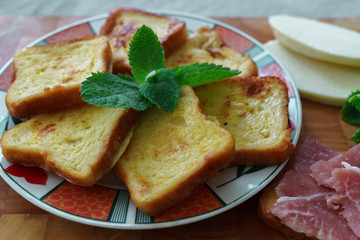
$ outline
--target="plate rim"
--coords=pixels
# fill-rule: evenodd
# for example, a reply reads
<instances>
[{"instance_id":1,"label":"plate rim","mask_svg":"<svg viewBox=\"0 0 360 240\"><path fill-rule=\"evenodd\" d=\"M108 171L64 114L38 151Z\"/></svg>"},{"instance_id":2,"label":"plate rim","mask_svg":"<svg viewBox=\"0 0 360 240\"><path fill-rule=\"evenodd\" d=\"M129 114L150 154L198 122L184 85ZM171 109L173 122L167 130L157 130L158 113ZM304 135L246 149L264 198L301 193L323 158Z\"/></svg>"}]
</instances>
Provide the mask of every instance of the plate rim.
<instances>
[{"instance_id":1,"label":"plate rim","mask_svg":"<svg viewBox=\"0 0 360 240\"><path fill-rule=\"evenodd\" d=\"M251 191L223 207L213 210L209 212L181 219L163 222L143 223L122 223L112 222L88 218L69 213L51 206L37 198L23 188L11 178L1 165L0 174L6 183L21 196L33 204L47 212L71 221L88 225L107 228L116 229L142 230L149 229L157 229L171 227L180 226L196 222L210 218L227 211L243 203L255 195L263 189L277 176L289 160L288 158L285 162L278 164L271 174L267 176ZM264 51L265 55L270 55L280 67L287 79L294 93L295 103L297 111L298 124L292 141L294 146L297 145L300 135L302 124L302 110L300 96L298 91L290 75L278 59L269 51L258 40L239 29L218 20L196 14L173 10L153 9L143 9L145 11L172 16L176 15L186 17L221 26L234 32L238 35L243 36L258 46ZM33 41L22 49L33 46L39 42L53 35L78 25L107 18L110 13L105 13L72 22L49 32ZM7 67L13 62L13 58L6 62L0 70L0 76L4 72ZM2 150L0 146L0 151L2 156Z\"/></svg>"}]
</instances>

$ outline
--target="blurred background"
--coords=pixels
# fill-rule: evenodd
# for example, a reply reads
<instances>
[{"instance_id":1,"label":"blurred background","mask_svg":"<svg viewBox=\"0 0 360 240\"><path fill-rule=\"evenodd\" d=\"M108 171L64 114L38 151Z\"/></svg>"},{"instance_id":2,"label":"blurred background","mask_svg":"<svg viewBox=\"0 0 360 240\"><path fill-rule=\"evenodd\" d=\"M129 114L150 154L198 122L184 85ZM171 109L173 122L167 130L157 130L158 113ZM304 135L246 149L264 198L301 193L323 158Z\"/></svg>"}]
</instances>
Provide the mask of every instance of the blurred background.
<instances>
[{"instance_id":1,"label":"blurred background","mask_svg":"<svg viewBox=\"0 0 360 240\"><path fill-rule=\"evenodd\" d=\"M105 0L57 0L53 1L45 0L0 0L0 15L38 15L42 16L46 15L61 16L91 16L106 13L117 7L133 7L145 9L164 9L182 11L206 16L223 17L237 17L241 16L248 17L264 17L275 14L288 14L299 15L309 17L342 17L360 17L360 0L180 0L176 1L172 0Z\"/></svg>"}]
</instances>

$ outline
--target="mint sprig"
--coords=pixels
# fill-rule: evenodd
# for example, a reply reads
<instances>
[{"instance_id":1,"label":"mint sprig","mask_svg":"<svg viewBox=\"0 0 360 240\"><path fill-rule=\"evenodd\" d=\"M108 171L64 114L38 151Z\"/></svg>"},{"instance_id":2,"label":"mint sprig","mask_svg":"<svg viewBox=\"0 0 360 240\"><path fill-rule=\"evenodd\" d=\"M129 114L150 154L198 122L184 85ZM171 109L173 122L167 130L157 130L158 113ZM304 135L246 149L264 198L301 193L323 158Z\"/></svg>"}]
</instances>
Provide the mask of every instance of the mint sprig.
<instances>
[{"instance_id":1,"label":"mint sprig","mask_svg":"<svg viewBox=\"0 0 360 240\"><path fill-rule=\"evenodd\" d=\"M143 111L154 104L161 109L165 111L173 112L176 106L179 95L179 85L186 84L194 87L229 78L234 76L240 74L240 71L225 68L219 65L204 63L196 63L191 65L179 66L169 69L165 69L165 60L164 51L155 33L149 28L144 25L135 33L131 42L128 56L132 73L133 76L121 74L116 75L104 72L100 73L94 73L84 81L80 89L81 95L84 101L97 106L132 108L139 111Z\"/></svg>"},{"instance_id":2,"label":"mint sprig","mask_svg":"<svg viewBox=\"0 0 360 240\"><path fill-rule=\"evenodd\" d=\"M173 112L176 106L177 100L178 100L180 91L179 86L174 74L171 70L162 68L156 71L154 75L147 79L147 80L144 84L140 85L139 90L142 96L148 99L149 101L157 106L164 111Z\"/></svg>"}]
</instances>

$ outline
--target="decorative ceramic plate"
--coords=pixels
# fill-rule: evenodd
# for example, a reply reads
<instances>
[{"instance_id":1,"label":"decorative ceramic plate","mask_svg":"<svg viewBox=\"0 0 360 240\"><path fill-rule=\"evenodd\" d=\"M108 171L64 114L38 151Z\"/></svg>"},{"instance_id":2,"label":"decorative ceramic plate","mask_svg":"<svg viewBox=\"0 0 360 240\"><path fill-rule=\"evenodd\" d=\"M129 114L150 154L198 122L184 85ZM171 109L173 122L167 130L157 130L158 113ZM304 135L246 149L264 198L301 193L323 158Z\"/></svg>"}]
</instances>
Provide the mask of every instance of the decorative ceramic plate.
<instances>
[{"instance_id":1,"label":"decorative ceramic plate","mask_svg":"<svg viewBox=\"0 0 360 240\"><path fill-rule=\"evenodd\" d=\"M51 213L70 220L99 227L126 229L150 229L177 226L205 219L226 211L244 202L265 187L280 171L286 163L269 167L248 167L240 166L227 168L221 172L216 180L210 181L196 188L193 194L160 216L154 217L147 216L137 209L130 198L129 193L123 183L112 171L102 178L95 186L86 188L74 185L57 176L51 172L46 172L36 167L26 167L11 164L1 154L0 175L19 194L37 206ZM170 11L154 11L159 13L175 17L186 22L189 33L193 32L202 26L208 26L219 33L227 45L244 54L249 54L256 63L259 70L259 75L274 75L279 77L287 83L290 99L289 108L290 119L293 129L291 133L292 142L296 145L300 134L302 114L299 95L289 75L279 62L256 40L235 28L220 22L207 18L185 13ZM42 37L29 46L44 45L77 37L97 35L107 16L109 16L105 14L80 21L54 31ZM9 88L12 70L11 60L0 70L0 130L0 134L22 121L9 115L4 102L7 88Z\"/></svg>"}]
</instances>

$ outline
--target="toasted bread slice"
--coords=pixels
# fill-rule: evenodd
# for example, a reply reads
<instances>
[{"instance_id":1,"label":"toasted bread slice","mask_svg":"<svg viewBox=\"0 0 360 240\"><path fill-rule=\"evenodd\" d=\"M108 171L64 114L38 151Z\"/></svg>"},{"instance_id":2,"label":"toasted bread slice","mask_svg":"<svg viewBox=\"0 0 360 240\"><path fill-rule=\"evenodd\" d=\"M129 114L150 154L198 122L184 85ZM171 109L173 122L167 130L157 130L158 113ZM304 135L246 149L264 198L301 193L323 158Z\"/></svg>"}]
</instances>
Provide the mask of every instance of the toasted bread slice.
<instances>
[{"instance_id":1,"label":"toasted bread slice","mask_svg":"<svg viewBox=\"0 0 360 240\"><path fill-rule=\"evenodd\" d=\"M129 44L133 36L138 28L145 24L153 30L157 35L164 49L165 56L167 56L180 47L186 42L188 33L186 29L185 22L163 15L156 14L132 8L119 8L110 12L109 16L100 30L100 35L104 35L108 37L111 47L113 55L113 69L114 73L126 73L131 74L131 70L128 58Z\"/></svg>"},{"instance_id":2,"label":"toasted bread slice","mask_svg":"<svg viewBox=\"0 0 360 240\"><path fill-rule=\"evenodd\" d=\"M240 76L246 77L251 76L258 76L258 70L256 65L250 57L249 55L245 56L233 49L226 46L223 40L218 33L212 30L208 27L202 27L190 36L186 44L171 55L166 58L166 67L170 68L179 65L189 65L197 62L202 63L212 63L233 69L234 70L240 70L241 72Z\"/></svg>"},{"instance_id":3,"label":"toasted bread slice","mask_svg":"<svg viewBox=\"0 0 360 240\"><path fill-rule=\"evenodd\" d=\"M201 86L195 88L195 91L200 100L203 111L210 119L215 118L219 122L220 126L224 128L234 135L236 154L232 164L237 165L273 165L283 162L292 154L294 147L291 141L290 134L291 129L289 125L288 103L289 101L287 87L283 81L275 77L251 77L247 78L235 77L230 79Z\"/></svg>"},{"instance_id":4,"label":"toasted bread slice","mask_svg":"<svg viewBox=\"0 0 360 240\"><path fill-rule=\"evenodd\" d=\"M42 46L31 47L19 52L15 55L13 63L14 69L14 81L8 90L6 97L6 105L11 115L21 118L41 113L63 109L78 104L82 102L79 90L83 81L94 72L111 71L111 50L108 44L106 37L79 39Z\"/></svg>"},{"instance_id":5,"label":"toasted bread slice","mask_svg":"<svg viewBox=\"0 0 360 240\"><path fill-rule=\"evenodd\" d=\"M98 107L86 104L80 104L64 111L48 114L42 114L34 116L29 120L17 125L11 130L4 132L1 139L1 143L2 153L7 160L14 163L30 166L39 166L47 170L51 170L75 184L86 186L92 185L107 172L112 168L126 148L131 137L133 128L137 121L139 113L131 109Z\"/></svg>"},{"instance_id":6,"label":"toasted bread slice","mask_svg":"<svg viewBox=\"0 0 360 240\"><path fill-rule=\"evenodd\" d=\"M201 112L199 101L191 87L182 84L180 92L180 97L173 113L166 112L154 107L144 112L136 129L128 148L117 164L115 168L128 187L131 197L137 207L146 214L155 216L161 213L190 194L194 187L216 176L219 170L227 166L234 157L234 140L231 134L207 119Z\"/></svg>"}]
</instances>

